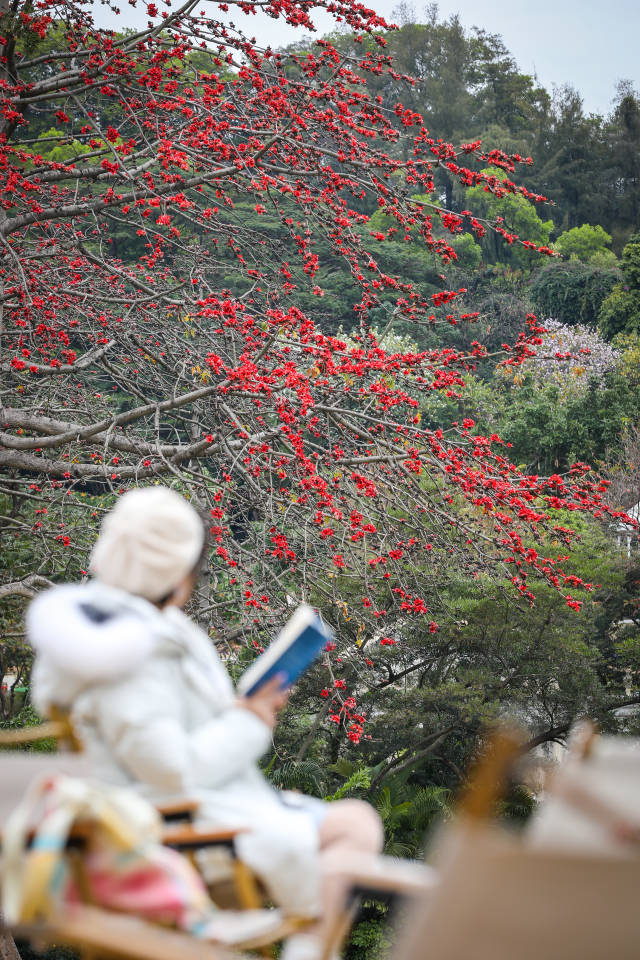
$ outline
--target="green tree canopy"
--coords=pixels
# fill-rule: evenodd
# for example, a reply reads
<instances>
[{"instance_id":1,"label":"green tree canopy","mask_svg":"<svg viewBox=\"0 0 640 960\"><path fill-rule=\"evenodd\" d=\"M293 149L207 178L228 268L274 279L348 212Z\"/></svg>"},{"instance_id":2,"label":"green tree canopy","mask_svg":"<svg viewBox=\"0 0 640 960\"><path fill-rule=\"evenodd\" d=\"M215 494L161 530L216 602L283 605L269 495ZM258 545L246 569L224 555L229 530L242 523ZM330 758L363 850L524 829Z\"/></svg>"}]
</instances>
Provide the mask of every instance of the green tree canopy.
<instances>
[{"instance_id":1,"label":"green tree canopy","mask_svg":"<svg viewBox=\"0 0 640 960\"><path fill-rule=\"evenodd\" d=\"M599 317L599 325L602 335L609 339L620 333L632 333L640 331L640 230L630 238L623 251L621 263L623 282L617 284L602 305Z\"/></svg>"},{"instance_id":2,"label":"green tree canopy","mask_svg":"<svg viewBox=\"0 0 640 960\"><path fill-rule=\"evenodd\" d=\"M556 318L566 324L573 325L579 324L591 327L596 326L603 301L607 298L620 278L620 271L616 265L605 266L583 263L576 260L565 262L556 260L546 265L531 281L529 292L534 310L539 316Z\"/></svg>"},{"instance_id":3,"label":"green tree canopy","mask_svg":"<svg viewBox=\"0 0 640 960\"><path fill-rule=\"evenodd\" d=\"M542 221L533 203L520 195L510 194L498 197L485 191L483 186L478 185L470 188L466 192L465 203L473 209L477 215L493 222L500 221L510 234L514 234L521 238L532 240L541 245L548 245L553 228L553 220ZM510 263L521 268L530 268L534 257L528 249L517 243L511 243L490 231L483 239L483 249L485 258L491 262L500 261ZM483 171L502 180L508 179L505 171L488 168Z\"/></svg>"},{"instance_id":4,"label":"green tree canopy","mask_svg":"<svg viewBox=\"0 0 640 960\"><path fill-rule=\"evenodd\" d=\"M615 256L609 248L613 239L599 224L593 225L586 223L579 227L575 227L561 234L554 245L557 251L567 257L574 258L585 263L597 260L600 264L608 262L615 262Z\"/></svg>"}]
</instances>

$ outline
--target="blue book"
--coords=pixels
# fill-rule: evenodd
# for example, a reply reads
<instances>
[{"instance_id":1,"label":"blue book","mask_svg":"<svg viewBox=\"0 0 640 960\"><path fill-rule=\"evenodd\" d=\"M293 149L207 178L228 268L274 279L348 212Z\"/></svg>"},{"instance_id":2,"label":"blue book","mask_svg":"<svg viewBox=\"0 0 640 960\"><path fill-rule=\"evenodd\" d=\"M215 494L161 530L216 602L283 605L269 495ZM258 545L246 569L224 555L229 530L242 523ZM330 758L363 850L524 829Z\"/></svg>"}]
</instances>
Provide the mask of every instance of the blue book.
<instances>
[{"instance_id":1,"label":"blue book","mask_svg":"<svg viewBox=\"0 0 640 960\"><path fill-rule=\"evenodd\" d=\"M243 696L249 696L254 693L266 682L277 674L283 674L282 689L291 686L305 671L317 656L333 638L333 634L311 607L306 604L302 604L268 648L244 673L237 684L237 692Z\"/></svg>"}]
</instances>

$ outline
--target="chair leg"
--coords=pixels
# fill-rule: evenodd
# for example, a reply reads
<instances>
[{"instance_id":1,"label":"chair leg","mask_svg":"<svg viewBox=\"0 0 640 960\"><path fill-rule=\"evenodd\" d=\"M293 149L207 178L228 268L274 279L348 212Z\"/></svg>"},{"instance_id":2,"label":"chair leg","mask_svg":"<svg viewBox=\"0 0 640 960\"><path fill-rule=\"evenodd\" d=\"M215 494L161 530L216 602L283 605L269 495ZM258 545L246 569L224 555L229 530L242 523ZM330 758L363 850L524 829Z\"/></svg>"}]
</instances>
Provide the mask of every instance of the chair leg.
<instances>
[{"instance_id":1,"label":"chair leg","mask_svg":"<svg viewBox=\"0 0 640 960\"><path fill-rule=\"evenodd\" d=\"M492 818L496 803L503 795L509 770L521 752L523 737L518 729L503 727L495 731L484 754L476 764L467 785L462 791L458 804L458 811L471 820L477 822L486 822Z\"/></svg>"},{"instance_id":2,"label":"chair leg","mask_svg":"<svg viewBox=\"0 0 640 960\"><path fill-rule=\"evenodd\" d=\"M262 899L256 879L252 871L243 861L236 858L233 862L233 870L234 886L240 906L244 909L260 909L263 905ZM275 955L272 946L263 946L256 951L267 960L273 960Z\"/></svg>"},{"instance_id":3,"label":"chair leg","mask_svg":"<svg viewBox=\"0 0 640 960\"><path fill-rule=\"evenodd\" d=\"M77 887L80 900L87 905L94 906L95 902L92 895L82 854L79 850L67 850L67 856L73 878Z\"/></svg>"},{"instance_id":4,"label":"chair leg","mask_svg":"<svg viewBox=\"0 0 640 960\"><path fill-rule=\"evenodd\" d=\"M260 909L263 905L257 882L250 868L242 860L236 859L233 862L234 885L239 902L242 908L247 909Z\"/></svg>"},{"instance_id":5,"label":"chair leg","mask_svg":"<svg viewBox=\"0 0 640 960\"><path fill-rule=\"evenodd\" d=\"M322 949L321 960L331 960L340 949L350 930L354 922L360 903L360 896L353 896L350 900L334 919L325 938Z\"/></svg>"}]
</instances>

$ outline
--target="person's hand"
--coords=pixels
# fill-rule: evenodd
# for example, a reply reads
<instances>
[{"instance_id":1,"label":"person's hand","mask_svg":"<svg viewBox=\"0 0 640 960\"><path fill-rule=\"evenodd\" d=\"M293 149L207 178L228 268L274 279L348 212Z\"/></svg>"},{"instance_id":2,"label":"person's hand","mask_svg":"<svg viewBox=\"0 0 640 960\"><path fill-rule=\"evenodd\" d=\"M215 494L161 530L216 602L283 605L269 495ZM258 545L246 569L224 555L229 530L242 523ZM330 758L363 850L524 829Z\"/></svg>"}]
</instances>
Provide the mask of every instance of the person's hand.
<instances>
[{"instance_id":1,"label":"person's hand","mask_svg":"<svg viewBox=\"0 0 640 960\"><path fill-rule=\"evenodd\" d=\"M237 699L237 706L249 710L258 716L268 727L274 728L278 713L286 703L289 696L289 690L281 688L283 677L278 675L268 681L252 695Z\"/></svg>"}]
</instances>

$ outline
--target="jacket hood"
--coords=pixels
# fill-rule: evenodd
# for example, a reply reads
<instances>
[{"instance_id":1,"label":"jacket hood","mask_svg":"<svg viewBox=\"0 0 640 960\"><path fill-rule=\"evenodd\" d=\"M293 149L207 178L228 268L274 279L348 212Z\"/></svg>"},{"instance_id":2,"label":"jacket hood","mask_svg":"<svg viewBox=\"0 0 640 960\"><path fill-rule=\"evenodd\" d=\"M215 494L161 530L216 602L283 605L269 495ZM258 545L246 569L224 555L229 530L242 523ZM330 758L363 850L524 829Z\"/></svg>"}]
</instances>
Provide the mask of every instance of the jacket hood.
<instances>
[{"instance_id":1,"label":"jacket hood","mask_svg":"<svg viewBox=\"0 0 640 960\"><path fill-rule=\"evenodd\" d=\"M33 680L36 707L44 701L64 703L86 686L96 683L114 681L138 668L162 643L171 640L171 623L153 605L142 599L96 582L87 584L56 587L38 596L29 607L26 619L27 636L37 656Z\"/></svg>"}]
</instances>

